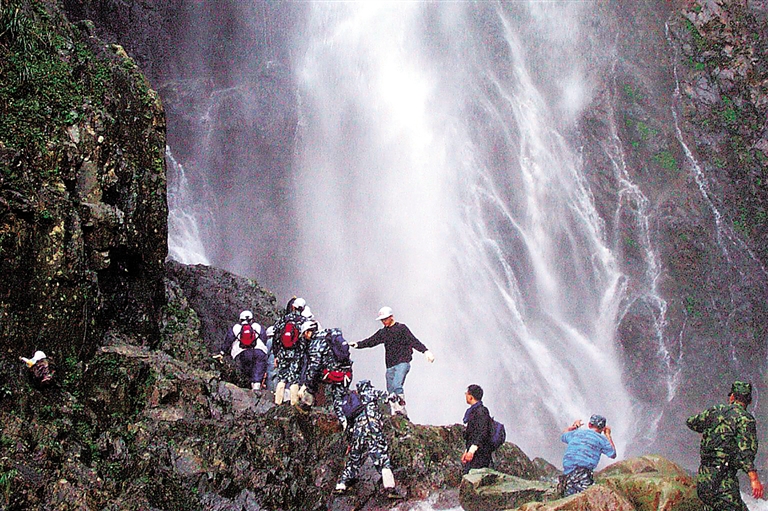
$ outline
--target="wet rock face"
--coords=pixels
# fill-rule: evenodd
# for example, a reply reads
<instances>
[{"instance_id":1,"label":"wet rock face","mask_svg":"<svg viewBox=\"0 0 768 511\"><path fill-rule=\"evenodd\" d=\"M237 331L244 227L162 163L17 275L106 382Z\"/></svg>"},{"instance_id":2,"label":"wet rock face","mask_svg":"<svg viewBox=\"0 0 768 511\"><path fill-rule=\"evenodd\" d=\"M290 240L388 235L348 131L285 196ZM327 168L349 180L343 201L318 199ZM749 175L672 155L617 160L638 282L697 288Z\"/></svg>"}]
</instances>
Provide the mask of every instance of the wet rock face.
<instances>
[{"instance_id":1,"label":"wet rock face","mask_svg":"<svg viewBox=\"0 0 768 511\"><path fill-rule=\"evenodd\" d=\"M255 320L265 328L274 324L278 318L280 310L273 295L262 288L254 281L216 268L203 265L186 265L170 260L165 264L169 278L178 284L189 305L200 319L202 337L212 353L218 351L227 331L237 322L241 311L248 310L253 312Z\"/></svg>"},{"instance_id":2,"label":"wet rock face","mask_svg":"<svg viewBox=\"0 0 768 511\"><path fill-rule=\"evenodd\" d=\"M76 352L80 357L93 352L104 330L113 324L146 340L157 339L163 296L163 261L167 252L167 218L164 149L166 120L158 97L121 46L106 44L94 36L92 24L68 25L53 1L13 2L2 13L16 12L20 19L16 29L3 32L0 48L0 104L11 106L1 112L0 131L0 270L3 276L0 286L0 333L12 353L24 354L39 349L60 360Z\"/></svg>"},{"instance_id":3,"label":"wet rock face","mask_svg":"<svg viewBox=\"0 0 768 511\"><path fill-rule=\"evenodd\" d=\"M625 362L624 381L646 416L659 418L658 426L642 433L634 449L666 453L693 467L697 460L696 441L677 434L687 416L725 397L731 379L749 379L759 387L764 385L766 295L768 291L765 244L768 156L763 147L768 132L764 59L768 18L764 3L707 1L650 4L628 3L601 4L601 20L623 20L609 30L617 33L616 52L621 56L596 90L595 99L580 119L580 141L597 209L606 222L606 234L626 276L626 301L620 313L616 336ZM759 425L767 421L763 411L757 410Z\"/></svg>"}]
</instances>

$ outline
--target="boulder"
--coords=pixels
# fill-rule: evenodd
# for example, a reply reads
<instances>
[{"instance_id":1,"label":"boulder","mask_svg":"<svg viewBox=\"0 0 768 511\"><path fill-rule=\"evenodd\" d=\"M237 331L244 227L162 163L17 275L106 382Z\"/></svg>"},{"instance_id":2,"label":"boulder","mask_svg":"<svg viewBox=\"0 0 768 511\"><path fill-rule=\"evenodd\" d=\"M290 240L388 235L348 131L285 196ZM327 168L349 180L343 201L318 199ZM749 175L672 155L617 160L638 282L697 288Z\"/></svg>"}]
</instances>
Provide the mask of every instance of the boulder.
<instances>
[{"instance_id":1,"label":"boulder","mask_svg":"<svg viewBox=\"0 0 768 511\"><path fill-rule=\"evenodd\" d=\"M541 501L554 497L555 488L552 484L529 480L499 472L489 468L470 470L469 474L463 476L459 491L459 497L461 505L466 511L485 511L511 509L532 501Z\"/></svg>"}]
</instances>

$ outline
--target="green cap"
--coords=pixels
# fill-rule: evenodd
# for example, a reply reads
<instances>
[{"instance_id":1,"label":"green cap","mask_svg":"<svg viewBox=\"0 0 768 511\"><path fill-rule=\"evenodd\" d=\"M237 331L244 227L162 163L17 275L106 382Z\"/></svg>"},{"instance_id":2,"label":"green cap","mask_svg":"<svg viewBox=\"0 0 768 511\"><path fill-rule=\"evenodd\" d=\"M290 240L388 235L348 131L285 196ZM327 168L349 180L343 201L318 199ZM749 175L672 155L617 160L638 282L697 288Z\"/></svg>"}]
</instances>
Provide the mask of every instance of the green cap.
<instances>
[{"instance_id":1,"label":"green cap","mask_svg":"<svg viewBox=\"0 0 768 511\"><path fill-rule=\"evenodd\" d=\"M740 381L734 381L731 388L731 393L736 394L742 396L751 396L752 388L751 383Z\"/></svg>"}]
</instances>

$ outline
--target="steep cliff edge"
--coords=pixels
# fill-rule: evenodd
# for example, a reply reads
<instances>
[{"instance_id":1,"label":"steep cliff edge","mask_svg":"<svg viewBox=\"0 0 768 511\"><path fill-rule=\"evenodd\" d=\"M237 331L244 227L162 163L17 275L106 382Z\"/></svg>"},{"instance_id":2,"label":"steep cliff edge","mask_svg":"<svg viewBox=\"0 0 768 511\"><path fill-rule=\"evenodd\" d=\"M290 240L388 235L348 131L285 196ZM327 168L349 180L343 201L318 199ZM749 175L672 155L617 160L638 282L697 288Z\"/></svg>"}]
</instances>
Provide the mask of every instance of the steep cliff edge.
<instances>
[{"instance_id":1,"label":"steep cliff edge","mask_svg":"<svg viewBox=\"0 0 768 511\"><path fill-rule=\"evenodd\" d=\"M13 0L2 4L0 15L0 249L0 334L8 354L29 355L38 348L62 361L72 356L76 361L92 355L108 327L128 330L146 344L159 337L160 310L165 300L162 281L167 246L167 219L165 165L165 120L160 100L121 46L105 44L93 36L93 25L85 22L70 26L53 1ZM5 380L10 377L16 359L2 363Z\"/></svg>"}]
</instances>

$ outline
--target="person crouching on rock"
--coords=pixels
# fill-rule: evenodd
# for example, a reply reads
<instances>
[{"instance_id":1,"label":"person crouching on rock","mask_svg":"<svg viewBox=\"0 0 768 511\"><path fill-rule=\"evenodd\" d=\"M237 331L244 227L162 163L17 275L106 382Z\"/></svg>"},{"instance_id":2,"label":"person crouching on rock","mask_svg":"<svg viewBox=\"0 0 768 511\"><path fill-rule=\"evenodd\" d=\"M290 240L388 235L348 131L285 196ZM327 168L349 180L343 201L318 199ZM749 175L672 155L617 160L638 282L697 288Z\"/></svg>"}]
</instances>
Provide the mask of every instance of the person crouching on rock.
<instances>
[{"instance_id":1,"label":"person crouching on rock","mask_svg":"<svg viewBox=\"0 0 768 511\"><path fill-rule=\"evenodd\" d=\"M362 380L356 384L356 391L349 392L342 402L342 407L348 423L347 429L351 443L348 453L348 458L335 488L335 493L341 494L347 491L349 485L356 480L359 471L365 461L365 454L369 455L375 467L382 475L382 484L388 498L395 499L402 498L395 486L395 482L388 450L388 444L382 428L382 417L379 407L379 400L386 400L388 393L374 388L369 380Z\"/></svg>"},{"instance_id":2,"label":"person crouching on rock","mask_svg":"<svg viewBox=\"0 0 768 511\"><path fill-rule=\"evenodd\" d=\"M40 388L49 387L53 382L53 377L55 373L55 369L44 352L37 350L31 359L24 357L19 357L28 367L34 385Z\"/></svg>"},{"instance_id":3,"label":"person crouching on rock","mask_svg":"<svg viewBox=\"0 0 768 511\"><path fill-rule=\"evenodd\" d=\"M227 341L230 345L230 353L232 358L239 366L241 371L249 380L252 390L260 390L265 382L268 355L267 351L265 329L254 320L252 311L245 310L240 313L239 321L227 332Z\"/></svg>"},{"instance_id":4,"label":"person crouching on rock","mask_svg":"<svg viewBox=\"0 0 768 511\"><path fill-rule=\"evenodd\" d=\"M568 445L563 458L563 465L564 475L561 484L563 496L567 496L581 492L594 483L593 472L597 466L602 454L614 459L616 458L616 451L610 428L606 426L606 418L596 414L591 416L586 430L579 429L583 424L582 420L577 420L562 433L561 440Z\"/></svg>"},{"instance_id":5,"label":"person crouching on rock","mask_svg":"<svg viewBox=\"0 0 768 511\"><path fill-rule=\"evenodd\" d=\"M489 467L492 459L491 435L493 422L487 408L482 404L483 390L480 386L473 384L468 386L465 396L466 403L471 406L466 410L463 421L466 425L464 436L466 449L461 458L464 474L468 473L470 469Z\"/></svg>"}]
</instances>

